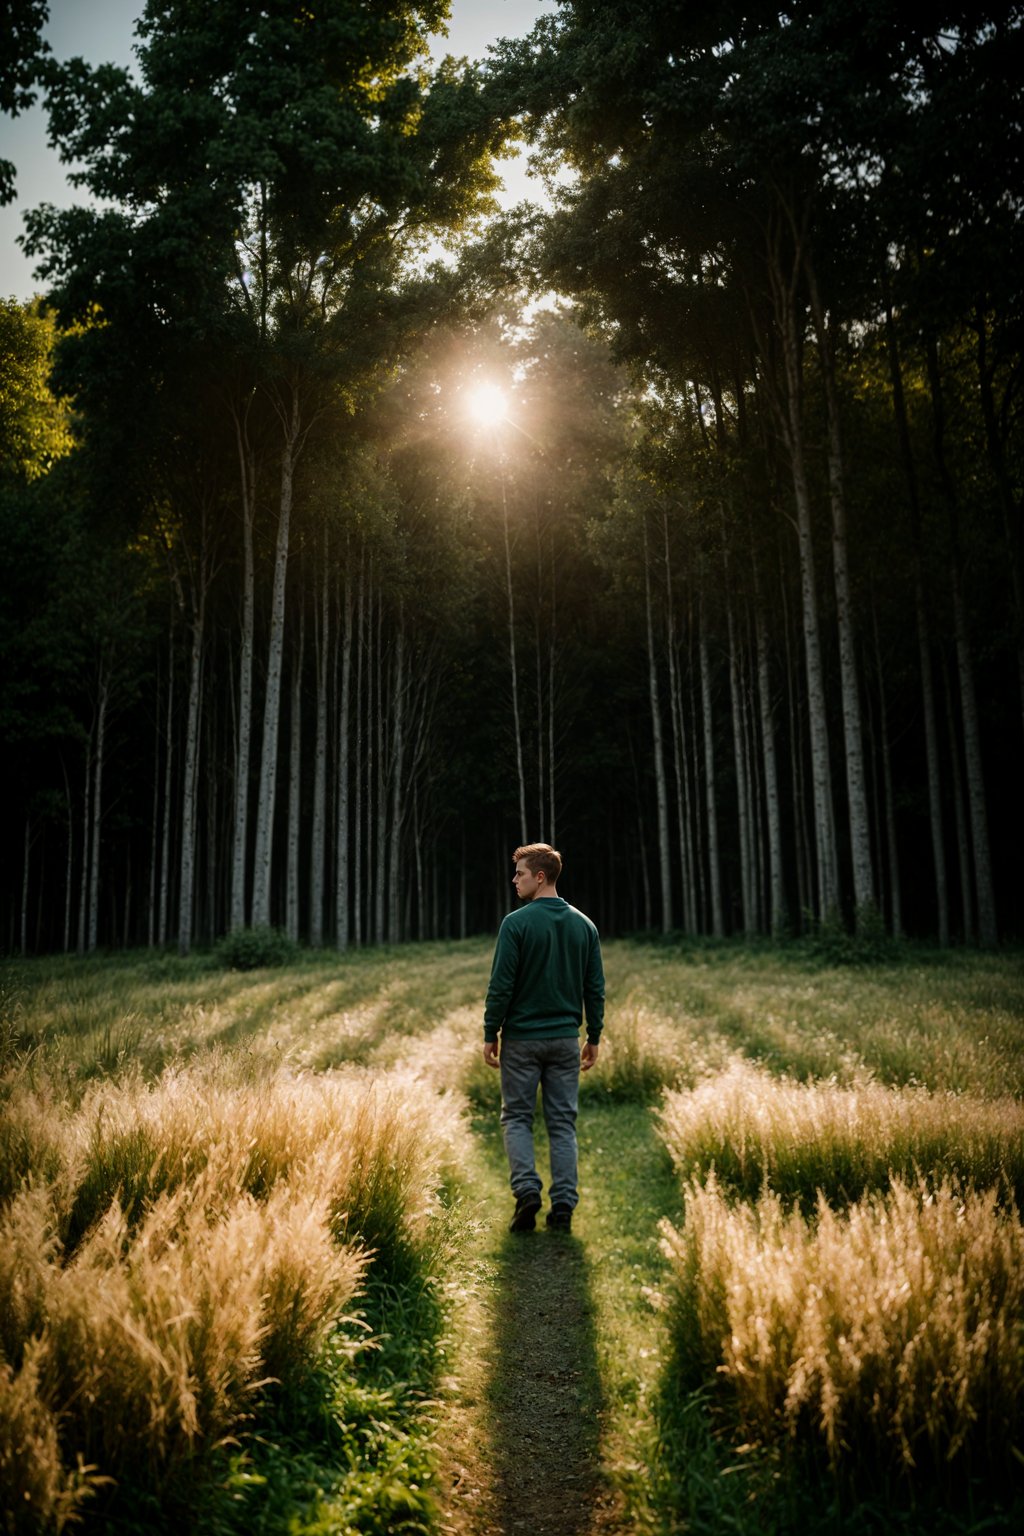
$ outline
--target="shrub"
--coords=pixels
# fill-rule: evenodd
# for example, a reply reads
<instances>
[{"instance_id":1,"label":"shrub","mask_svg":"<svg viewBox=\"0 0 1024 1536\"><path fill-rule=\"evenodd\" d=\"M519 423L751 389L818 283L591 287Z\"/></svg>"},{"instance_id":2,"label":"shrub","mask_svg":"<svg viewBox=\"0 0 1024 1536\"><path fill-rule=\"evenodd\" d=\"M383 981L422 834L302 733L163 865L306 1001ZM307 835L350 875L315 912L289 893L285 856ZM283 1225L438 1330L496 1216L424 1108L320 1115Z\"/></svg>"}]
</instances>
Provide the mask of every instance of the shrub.
<instances>
[{"instance_id":1,"label":"shrub","mask_svg":"<svg viewBox=\"0 0 1024 1536\"><path fill-rule=\"evenodd\" d=\"M202 1492L221 1487L225 1446L240 1435L258 1460L260 1431L274 1400L309 1401L308 1417L321 1436L333 1434L334 1390L321 1365L348 1329L350 1309L372 1267L373 1285L395 1299L384 1326L394 1334L396 1314L432 1294L443 1256L435 1233L439 1189L458 1164L459 1119L455 1102L408 1074L291 1075L239 1056L217 1052L148 1083L139 1071L87 1083L80 1102L26 1075L7 1084L7 1112L20 1131L4 1147L12 1165L0 1177L9 1194L0 1205L0 1409L0 1495L35 1513L16 1529L59 1529L97 1483L116 1477L128 1508L158 1497L164 1514L151 1528L184 1529ZM423 1368L414 1388L397 1382L387 1411L397 1446L401 1415L419 1413L442 1320L435 1304L431 1315L421 1305L412 1323ZM45 1183L25 1171L25 1146L47 1151ZM102 1522L108 1507L99 1497L85 1513ZM354 1347L337 1358L356 1372Z\"/></svg>"},{"instance_id":2,"label":"shrub","mask_svg":"<svg viewBox=\"0 0 1024 1536\"><path fill-rule=\"evenodd\" d=\"M839 1215L820 1202L811 1220L767 1192L754 1204L730 1204L712 1175L705 1183L686 1183L684 1227L663 1224L664 1246L675 1272L671 1314L676 1372L684 1391L715 1381L718 1404L737 1435L749 1442L824 1450L833 1473L847 1466L922 1480L958 1467L1004 1471L1024 1428L1024 1337L1019 1326L1024 1297L1024 1231L1016 1211L1001 1210L994 1191L978 1193L944 1182L937 1190L896 1180L888 1194L869 1196Z\"/></svg>"},{"instance_id":3,"label":"shrub","mask_svg":"<svg viewBox=\"0 0 1024 1536\"><path fill-rule=\"evenodd\" d=\"M1024 1106L1014 1099L988 1100L910 1087L892 1090L870 1079L848 1087L831 1082L806 1084L773 1076L741 1060L734 1060L724 1073L708 1078L692 1091L667 1091L660 1113L660 1129L676 1167L692 1178L714 1170L720 1183L753 1198L766 1184L783 1196L798 1198L811 1207L819 1189L833 1202L854 1199L869 1190L887 1187L894 1173L912 1179L918 1174L955 1175L982 1185L1006 1184L1020 1198L1024 1190Z\"/></svg>"},{"instance_id":4,"label":"shrub","mask_svg":"<svg viewBox=\"0 0 1024 1536\"><path fill-rule=\"evenodd\" d=\"M283 930L266 926L256 926L248 929L234 929L217 942L214 952L217 961L226 968L241 971L283 966L293 962L299 955L299 947Z\"/></svg>"}]
</instances>

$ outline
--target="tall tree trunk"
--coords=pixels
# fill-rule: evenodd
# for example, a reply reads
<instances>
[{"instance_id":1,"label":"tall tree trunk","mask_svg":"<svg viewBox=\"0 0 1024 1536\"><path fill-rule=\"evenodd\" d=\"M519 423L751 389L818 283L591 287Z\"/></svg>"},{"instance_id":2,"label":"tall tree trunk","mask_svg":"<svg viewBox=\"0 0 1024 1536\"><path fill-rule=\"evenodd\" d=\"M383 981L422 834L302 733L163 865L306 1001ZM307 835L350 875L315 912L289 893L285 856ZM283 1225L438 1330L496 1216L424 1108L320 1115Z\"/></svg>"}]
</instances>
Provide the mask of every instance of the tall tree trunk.
<instances>
[{"instance_id":1,"label":"tall tree trunk","mask_svg":"<svg viewBox=\"0 0 1024 1536\"><path fill-rule=\"evenodd\" d=\"M158 943L161 948L167 945L169 928L170 872L170 848L172 805L173 727L174 681L174 639L172 622L168 651L168 686L165 735L164 787L161 842L159 908L158 919Z\"/></svg>"},{"instance_id":2,"label":"tall tree trunk","mask_svg":"<svg viewBox=\"0 0 1024 1536\"><path fill-rule=\"evenodd\" d=\"M156 898L157 892L159 833L160 744L160 724L159 707L154 712L153 771L153 783L149 870L149 884L147 908L147 948L155 948L157 915ZM160 696L158 665L157 672L156 701L158 707Z\"/></svg>"},{"instance_id":3,"label":"tall tree trunk","mask_svg":"<svg viewBox=\"0 0 1024 1536\"><path fill-rule=\"evenodd\" d=\"M685 933L695 932L695 903L691 839L689 835L688 788L686 757L686 744L679 679L676 636L674 632L674 616L669 606L666 611L666 646L669 668L669 687L675 785L676 817L681 875L682 928Z\"/></svg>"},{"instance_id":4,"label":"tall tree trunk","mask_svg":"<svg viewBox=\"0 0 1024 1536\"><path fill-rule=\"evenodd\" d=\"M363 943L363 882L362 878L364 758L363 727L364 717L364 659L366 651L364 610L365 586L365 550L361 550L356 623L357 640L355 702L356 737L355 748L355 798L353 818L354 832L353 861L353 941L358 948Z\"/></svg>"},{"instance_id":5,"label":"tall tree trunk","mask_svg":"<svg viewBox=\"0 0 1024 1536\"><path fill-rule=\"evenodd\" d=\"M20 907L20 953L24 958L27 954L27 945L29 886L31 831L30 817L26 815L24 828L23 849L23 872Z\"/></svg>"},{"instance_id":6,"label":"tall tree trunk","mask_svg":"<svg viewBox=\"0 0 1024 1536\"><path fill-rule=\"evenodd\" d=\"M953 601L954 631L960 694L960 702L980 943L989 949L997 944L996 910L986 810L979 723L975 691L973 662L962 583L962 559L959 535L959 508L957 495L945 454L945 413L937 346L933 337L929 337L926 348L933 414L933 450L947 509L950 532L950 575Z\"/></svg>"},{"instance_id":7,"label":"tall tree trunk","mask_svg":"<svg viewBox=\"0 0 1024 1536\"><path fill-rule=\"evenodd\" d=\"M938 937L942 947L948 947L950 939L949 897L944 835L939 741L928 617L923 569L920 509L916 472L911 444L897 335L888 287L888 276L883 267L886 309L886 329L896 431L907 487L911 534L915 619L920 671L929 805L929 822L937 908Z\"/></svg>"},{"instance_id":8,"label":"tall tree trunk","mask_svg":"<svg viewBox=\"0 0 1024 1536\"><path fill-rule=\"evenodd\" d=\"M833 573L836 598L847 794L856 919L858 925L876 901L864 760L863 733L856 652L853 601L849 574L844 461L832 329L827 320L812 265L805 253L805 268L807 273L826 400L829 492L832 520Z\"/></svg>"},{"instance_id":9,"label":"tall tree trunk","mask_svg":"<svg viewBox=\"0 0 1024 1536\"><path fill-rule=\"evenodd\" d=\"M374 879L374 942L380 944L385 943L385 888L387 871L386 856L386 756L385 723L384 611L383 594L379 592L377 607L376 662L376 692L374 718L376 775L374 790L376 816L374 827L373 867Z\"/></svg>"},{"instance_id":10,"label":"tall tree trunk","mask_svg":"<svg viewBox=\"0 0 1024 1536\"><path fill-rule=\"evenodd\" d=\"M671 866L667 781L665 767L660 695L654 637L648 537L645 518L643 528L644 579L649 699L651 713L658 830L658 842L662 932L669 933L673 927Z\"/></svg>"},{"instance_id":11,"label":"tall tree trunk","mask_svg":"<svg viewBox=\"0 0 1024 1536\"><path fill-rule=\"evenodd\" d=\"M312 817L310 884L310 943L315 948L322 948L324 940L324 914L326 835L327 713L327 684L330 650L329 553L328 536L325 529L324 537L320 616L319 624L315 631L317 682L314 775Z\"/></svg>"},{"instance_id":12,"label":"tall tree trunk","mask_svg":"<svg viewBox=\"0 0 1024 1536\"><path fill-rule=\"evenodd\" d=\"M243 578L241 640L238 668L239 694L234 783L234 811L231 869L230 924L232 930L244 928L246 920L246 888L250 759L252 730L252 674L253 670L255 587L253 539L255 512L255 459L247 441L246 420L235 419L241 489L243 535Z\"/></svg>"},{"instance_id":13,"label":"tall tree trunk","mask_svg":"<svg viewBox=\"0 0 1024 1536\"><path fill-rule=\"evenodd\" d=\"M987 318L979 306L975 318L975 329L978 340L977 357L980 393L988 456L998 488L1013 607L1018 678L1022 717L1024 722L1024 574L1022 552L1022 509L1021 502L1014 489L999 423L999 414L1004 414L1007 402L1004 395L1003 412L997 412L994 390L995 365L989 362Z\"/></svg>"},{"instance_id":14,"label":"tall tree trunk","mask_svg":"<svg viewBox=\"0 0 1024 1536\"><path fill-rule=\"evenodd\" d=\"M129 843L126 859L125 894L122 933L122 949L127 950L129 946L130 925L133 889L132 884L132 874L131 851Z\"/></svg>"},{"instance_id":15,"label":"tall tree trunk","mask_svg":"<svg viewBox=\"0 0 1024 1536\"><path fill-rule=\"evenodd\" d=\"M752 936L756 928L753 867L752 828L750 822L750 795L744 737L743 683L729 585L728 558L725 560L726 613L729 657L730 697L734 766L736 781L737 818L741 869L741 925L745 935Z\"/></svg>"},{"instance_id":16,"label":"tall tree trunk","mask_svg":"<svg viewBox=\"0 0 1024 1536\"><path fill-rule=\"evenodd\" d=\"M193 592L193 616L191 628L189 691L186 709L186 730L183 780L178 937L178 952L183 956L190 952L193 936L193 911L195 884L195 861L198 771L206 590L205 528L198 585Z\"/></svg>"},{"instance_id":17,"label":"tall tree trunk","mask_svg":"<svg viewBox=\"0 0 1024 1536\"><path fill-rule=\"evenodd\" d=\"M520 835L523 845L528 841L525 776L519 699L514 600L512 579L511 554L505 475L503 465L500 472L502 505L502 517L509 644L510 675L513 711L513 727L516 757L519 807Z\"/></svg>"},{"instance_id":18,"label":"tall tree trunk","mask_svg":"<svg viewBox=\"0 0 1024 1536\"><path fill-rule=\"evenodd\" d=\"M792 790L797 907L802 931L811 912L811 893L813 885L809 835L806 819L807 798L804 775L803 744L806 738L800 704L798 667L791 643L791 626L786 596L784 571L780 570L780 586L784 616L785 669L789 725L790 774Z\"/></svg>"},{"instance_id":19,"label":"tall tree trunk","mask_svg":"<svg viewBox=\"0 0 1024 1536\"><path fill-rule=\"evenodd\" d=\"M971 945L976 942L974 887L971 860L970 839L960 759L960 752L951 680L947 663L944 668L947 726L950 743L951 774L961 893L962 932L965 944Z\"/></svg>"},{"instance_id":20,"label":"tall tree trunk","mask_svg":"<svg viewBox=\"0 0 1024 1536\"><path fill-rule=\"evenodd\" d=\"M268 926L271 916L271 883L276 793L281 681L283 662L286 584L294 478L300 423L298 394L293 393L282 444L278 531L276 546L268 656L255 842L252 917L253 926Z\"/></svg>"},{"instance_id":21,"label":"tall tree trunk","mask_svg":"<svg viewBox=\"0 0 1024 1536\"><path fill-rule=\"evenodd\" d=\"M404 611L400 604L395 640L393 697L392 710L391 803L389 836L388 909L388 943L395 944L400 943L400 867L401 835L404 816L404 765L406 689L405 674L405 636Z\"/></svg>"},{"instance_id":22,"label":"tall tree trunk","mask_svg":"<svg viewBox=\"0 0 1024 1536\"><path fill-rule=\"evenodd\" d=\"M341 686L338 723L336 838L336 882L335 905L336 945L341 952L348 950L350 937L350 899L349 840L351 758L350 738L351 688L351 669L353 638L353 597L350 566L346 559L343 593L343 624L341 666Z\"/></svg>"},{"instance_id":23,"label":"tall tree trunk","mask_svg":"<svg viewBox=\"0 0 1024 1536\"><path fill-rule=\"evenodd\" d=\"M65 787L67 811L67 850L63 934L63 951L66 955L70 950L73 879L73 829L74 821L72 796L66 766L61 754L61 764Z\"/></svg>"},{"instance_id":24,"label":"tall tree trunk","mask_svg":"<svg viewBox=\"0 0 1024 1536\"><path fill-rule=\"evenodd\" d=\"M82 809L82 863L81 867L76 949L78 954L84 954L86 949L90 834L90 820L93 754L94 748L95 712L86 743Z\"/></svg>"},{"instance_id":25,"label":"tall tree trunk","mask_svg":"<svg viewBox=\"0 0 1024 1536\"><path fill-rule=\"evenodd\" d=\"M797 275L802 264L802 239L798 236L792 274L787 277L777 248L770 254L769 269L783 358L784 408L780 416L789 456L795 507L800 567L803 630L811 752L817 880L817 915L821 918L839 908L838 868L835 845L833 800L812 529L811 501L807 474L802 415L802 339L797 312Z\"/></svg>"},{"instance_id":26,"label":"tall tree trunk","mask_svg":"<svg viewBox=\"0 0 1024 1536\"><path fill-rule=\"evenodd\" d=\"M202 918L204 941L212 944L216 931L218 869L217 850L218 810L218 787L217 764L212 747L206 754L206 788L204 810L206 841L206 876ZM207 725L210 740L215 741L218 737L216 702L215 697L208 708Z\"/></svg>"},{"instance_id":27,"label":"tall tree trunk","mask_svg":"<svg viewBox=\"0 0 1024 1536\"><path fill-rule=\"evenodd\" d=\"M758 682L758 702L760 721L768 840L769 874L769 930L774 937L784 932L787 920L783 866L780 795L778 784L778 765L771 683L771 671L763 591L756 554L753 558L754 613Z\"/></svg>"},{"instance_id":28,"label":"tall tree trunk","mask_svg":"<svg viewBox=\"0 0 1024 1536\"><path fill-rule=\"evenodd\" d=\"M720 938L725 935L722 899L713 732L712 692L704 600L702 595L699 605L699 657L700 663L703 727L708 860L711 903L711 922L713 937Z\"/></svg>"},{"instance_id":29,"label":"tall tree trunk","mask_svg":"<svg viewBox=\"0 0 1024 1536\"><path fill-rule=\"evenodd\" d=\"M556 585L555 562L551 561L551 607L548 640L547 738L548 768L547 778L549 803L548 812L548 839L554 846L557 837L555 769L556 757L555 712L556 656Z\"/></svg>"},{"instance_id":30,"label":"tall tree trunk","mask_svg":"<svg viewBox=\"0 0 1024 1536\"><path fill-rule=\"evenodd\" d=\"M680 859L682 910L682 924L684 932L693 932L695 928L695 909L691 845L688 831L686 752L678 668L672 566L667 513L662 518L662 525L666 582L665 621L674 770L676 785L676 817Z\"/></svg>"},{"instance_id":31,"label":"tall tree trunk","mask_svg":"<svg viewBox=\"0 0 1024 1536\"><path fill-rule=\"evenodd\" d=\"M106 717L109 700L110 676L107 664L101 660L98 688L95 771L92 810L92 827L90 845L90 863L87 949L90 953L96 951L98 940L98 920L100 869L100 851L102 816L102 786L105 755L105 739Z\"/></svg>"},{"instance_id":32,"label":"tall tree trunk","mask_svg":"<svg viewBox=\"0 0 1024 1536\"><path fill-rule=\"evenodd\" d=\"M891 929L894 939L903 937L901 885L895 814L895 801L893 787L884 669L877 619L877 609L872 610L876 673L878 682L879 716L879 734L881 751L887 851L891 905Z\"/></svg>"},{"instance_id":33,"label":"tall tree trunk","mask_svg":"<svg viewBox=\"0 0 1024 1536\"><path fill-rule=\"evenodd\" d=\"M298 941L300 924L299 903L299 869L301 818L302 695L302 678L304 662L305 610L300 605L298 639L293 649L290 700L289 780L287 817L286 882L286 932L293 942Z\"/></svg>"}]
</instances>

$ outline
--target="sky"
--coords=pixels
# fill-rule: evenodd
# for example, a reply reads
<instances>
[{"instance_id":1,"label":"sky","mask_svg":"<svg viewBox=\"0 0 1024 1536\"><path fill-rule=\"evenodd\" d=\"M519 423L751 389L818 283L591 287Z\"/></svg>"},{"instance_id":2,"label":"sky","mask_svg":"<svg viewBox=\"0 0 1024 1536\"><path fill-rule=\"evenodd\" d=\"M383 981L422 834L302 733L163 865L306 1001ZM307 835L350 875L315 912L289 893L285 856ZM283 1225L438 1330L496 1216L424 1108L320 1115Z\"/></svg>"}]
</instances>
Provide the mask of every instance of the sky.
<instances>
[{"instance_id":1,"label":"sky","mask_svg":"<svg viewBox=\"0 0 1024 1536\"><path fill-rule=\"evenodd\" d=\"M64 207L83 200L83 194L66 183L66 169L47 144L45 114L39 105L13 119L0 116L0 136L3 157L15 162L17 200L0 211L0 296L28 300L40 287L32 278L32 264L15 242L22 231L22 210L47 201ZM144 8L144 0L50 0L50 18L45 35L57 60L81 55L90 63L132 64L133 24ZM480 58L499 37L525 35L541 15L554 9L554 0L452 0L448 38L438 40L437 53ZM522 164L512 160L501 165L509 202L515 202L531 194Z\"/></svg>"}]
</instances>

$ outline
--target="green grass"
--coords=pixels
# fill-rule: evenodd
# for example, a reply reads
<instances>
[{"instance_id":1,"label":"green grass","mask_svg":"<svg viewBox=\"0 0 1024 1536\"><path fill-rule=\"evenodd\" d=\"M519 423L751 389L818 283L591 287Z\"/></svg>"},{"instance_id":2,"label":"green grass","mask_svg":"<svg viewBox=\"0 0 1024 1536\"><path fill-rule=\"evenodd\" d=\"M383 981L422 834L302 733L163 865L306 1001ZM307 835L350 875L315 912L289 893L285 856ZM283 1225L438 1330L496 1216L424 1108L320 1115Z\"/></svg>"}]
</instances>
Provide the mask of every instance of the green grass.
<instances>
[{"instance_id":1,"label":"green grass","mask_svg":"<svg viewBox=\"0 0 1024 1536\"><path fill-rule=\"evenodd\" d=\"M598 1518L628 1532L892 1531L1011 1529L1019 1473L982 1482L969 1466L944 1511L919 1480L878 1470L853 1442L834 1464L730 1417L714 1350L696 1377L681 1369L674 1264L662 1246L662 1221L685 1227L683 1177L715 1169L737 1210L752 1209L766 1183L798 1203L813 1227L818 1188L840 1209L866 1190L883 1197L895 1173L949 1173L1006 1191L1021 1186L1020 1107L1024 1092L1024 971L1019 956L888 949L873 965L847 949L617 942L606 946L609 1022L598 1068L581 1081L581 1204L568 1242L540 1233L529 1249L504 1233L511 1203L498 1126L498 1077L480 1061L480 1017L493 943L486 939L336 954L303 952L290 965L231 972L212 955L67 957L8 965L0 984L0 1207L21 1212L24 1244L35 1240L26 1180L53 1192L49 1231L70 1264L116 1196L126 1215L126 1252L157 1206L235 1145L239 1197L263 1204L315 1154L296 1151L289 1085L392 1083L437 1096L438 1117L461 1113L468 1137L451 1159L432 1164L433 1191L389 1178L386 1158L350 1168L346 1212L336 1211L335 1239L368 1242L377 1252L361 1294L307 1352L292 1347L288 1376L255 1392L222 1444L193 1452L154 1478L141 1460L77 1506L89 1526L127 1533L192 1526L214 1533L435 1532L452 1511L443 1496L453 1458L489 1505L496 1531L512 1517L520 1442L501 1443L520 1369L510 1303L558 1280L573 1305L549 1368L551 1394L571 1403L581 1426L571 1532ZM25 1378L16 1407L38 1465L37 1494L63 1519L79 1498L69 1417L55 1448ZM48 1270L4 1320L0 1382L33 1358ZM184 1072L193 1116L156 1110ZM674 1171L655 1112L675 1104ZM30 1512L17 1529L46 1529Z\"/></svg>"}]
</instances>

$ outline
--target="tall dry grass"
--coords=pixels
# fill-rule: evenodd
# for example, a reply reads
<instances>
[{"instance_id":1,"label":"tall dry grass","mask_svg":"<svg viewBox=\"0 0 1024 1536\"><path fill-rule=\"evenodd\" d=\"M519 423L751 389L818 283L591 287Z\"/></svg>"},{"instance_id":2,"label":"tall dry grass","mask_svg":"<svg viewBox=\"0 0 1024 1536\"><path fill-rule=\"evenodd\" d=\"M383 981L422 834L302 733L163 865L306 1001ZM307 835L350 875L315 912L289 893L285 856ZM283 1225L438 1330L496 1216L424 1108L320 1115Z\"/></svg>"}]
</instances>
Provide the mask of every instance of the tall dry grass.
<instances>
[{"instance_id":1,"label":"tall dry grass","mask_svg":"<svg viewBox=\"0 0 1024 1536\"><path fill-rule=\"evenodd\" d=\"M1024 1104L1012 1098L991 1099L930 1091L922 1087L889 1088L867 1077L846 1086L832 1081L804 1083L776 1076L737 1057L719 1074L707 1077L691 1090L667 1090L658 1115L661 1133L678 1170L692 1178L714 1171L720 1184L753 1198L767 1185L777 1194L812 1204L819 1189L832 1202L856 1199L867 1191L886 1188L894 1175L910 1181L920 1175L953 1176L980 1186L1001 1185L1020 1201L1024 1195Z\"/></svg>"},{"instance_id":2,"label":"tall dry grass","mask_svg":"<svg viewBox=\"0 0 1024 1536\"><path fill-rule=\"evenodd\" d=\"M324 1077L269 1072L220 1053L147 1082L138 1072L89 1084L78 1102L62 1098L60 1088L31 1070L6 1080L0 1165L0 1498L25 1530L60 1529L103 1477L124 1478L155 1488L241 1431L270 1382L299 1387L353 1303L369 1265L390 1280L408 1273L429 1248L439 1188L460 1157L458 1105L409 1075Z\"/></svg>"},{"instance_id":3,"label":"tall dry grass","mask_svg":"<svg viewBox=\"0 0 1024 1536\"><path fill-rule=\"evenodd\" d=\"M715 1384L716 1398L738 1436L752 1443L821 1448L833 1469L945 1478L956 1471L1005 1473L1024 1430L1024 1230L1016 1212L1000 1208L994 1191L976 1192L945 1182L936 1189L895 1180L889 1192L867 1196L839 1215L821 1201L810 1219L769 1191L752 1204L729 1201L713 1175L684 1185L686 1215L681 1230L665 1223L662 1238L673 1269L672 1328L675 1370L683 1390Z\"/></svg>"}]
</instances>

